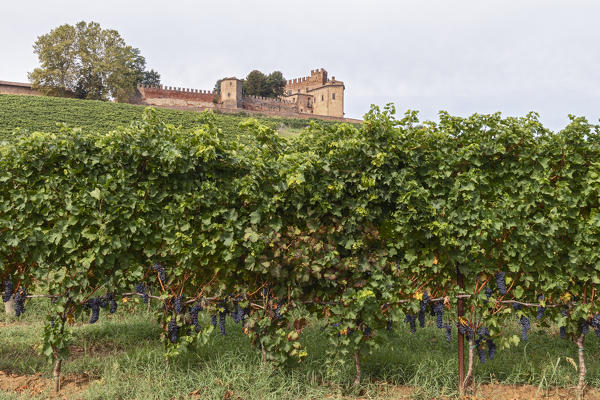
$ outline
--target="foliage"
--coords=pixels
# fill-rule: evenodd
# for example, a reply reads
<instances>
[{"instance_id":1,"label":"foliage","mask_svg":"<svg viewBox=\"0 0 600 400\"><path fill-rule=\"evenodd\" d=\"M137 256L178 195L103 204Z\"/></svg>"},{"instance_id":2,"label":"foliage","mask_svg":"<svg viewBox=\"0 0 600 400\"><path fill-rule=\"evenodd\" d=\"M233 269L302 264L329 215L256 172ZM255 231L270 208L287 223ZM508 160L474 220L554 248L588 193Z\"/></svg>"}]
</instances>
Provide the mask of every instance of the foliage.
<instances>
[{"instance_id":1,"label":"foliage","mask_svg":"<svg viewBox=\"0 0 600 400\"><path fill-rule=\"evenodd\" d=\"M0 95L0 136L10 134L19 127L30 131L59 132L60 128L58 123L80 128L83 132L103 134L122 126L128 126L132 120L141 119L145 107L129 104L48 97L9 95ZM165 109L156 109L155 113L164 123L171 124L187 131L193 130L204 123L205 115L197 112ZM213 114L215 126L227 135L237 135L239 131L238 124L247 118L247 115L223 114ZM307 119L296 119L280 117L271 117L255 116L259 122L274 129L284 126L299 129L307 127L311 121ZM332 125L330 121L319 121L319 124Z\"/></svg>"},{"instance_id":2,"label":"foliage","mask_svg":"<svg viewBox=\"0 0 600 400\"><path fill-rule=\"evenodd\" d=\"M62 96L71 95L79 98L105 100L112 98L125 101L132 95L137 83L150 82L154 83L161 78L154 70L145 71L145 60L138 49L128 46L116 30L102 29L98 23L81 21L74 26L67 24L62 25L45 34L38 37L34 45L34 52L37 56L41 65L28 75L33 87L48 94Z\"/></svg>"},{"instance_id":3,"label":"foliage","mask_svg":"<svg viewBox=\"0 0 600 400\"><path fill-rule=\"evenodd\" d=\"M249 95L275 98L283 95L284 89L287 82L280 71L275 71L267 75L258 70L252 70L243 81L243 92L245 95ZM220 86L222 79L219 79L215 85L215 91L218 95L220 92Z\"/></svg>"},{"instance_id":4,"label":"foliage","mask_svg":"<svg viewBox=\"0 0 600 400\"><path fill-rule=\"evenodd\" d=\"M142 121L104 135L65 129L57 133L17 132L0 146L0 177L0 278L14 280L16 288L36 284L61 298L52 308L52 313L65 320L82 313L85 301L104 292L121 294L140 280L165 304L158 317L163 325L167 355L177 354L182 344L205 339L188 324L187 309L197 302L212 315L245 309L244 330L266 359L280 364L300 362L307 354L299 342L306 320L290 311L300 304L329 323L326 331L336 354L357 354L377 348L376 333L401 321L401 315L423 318L437 300L449 308L459 294L471 294L465 302L470 313L458 321L446 320L477 338L479 345L497 342L504 347L521 340L505 329L506 321L532 317L530 311L505 303L511 300L548 306L543 320L557 323L571 339L579 337L598 310L599 233L600 164L599 127L573 116L569 125L558 134L546 130L533 113L521 118L503 118L498 114L459 118L442 112L439 124L429 122L419 125L414 111L397 120L393 106L383 108L373 107L359 128L348 124L322 125L313 123L305 132L289 140L280 138L273 129L252 119L241 124L236 135L226 135L216 127L214 117L207 113L201 126L191 132L160 122L153 110L145 113ZM505 271L506 294L500 293L494 276ZM182 328L174 341L169 334L168 322ZM165 266L166 279L162 280L155 263ZM464 276L464 288L458 287L457 272Z\"/></svg>"}]
</instances>

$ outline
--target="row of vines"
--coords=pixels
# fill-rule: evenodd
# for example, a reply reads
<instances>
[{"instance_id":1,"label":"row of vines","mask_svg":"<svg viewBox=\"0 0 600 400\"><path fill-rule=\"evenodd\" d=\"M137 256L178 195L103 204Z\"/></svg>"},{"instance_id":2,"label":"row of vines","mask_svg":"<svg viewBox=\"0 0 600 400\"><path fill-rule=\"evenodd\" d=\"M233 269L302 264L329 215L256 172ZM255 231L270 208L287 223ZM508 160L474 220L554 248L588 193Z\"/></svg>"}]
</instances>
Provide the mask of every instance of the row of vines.
<instances>
[{"instance_id":1,"label":"row of vines","mask_svg":"<svg viewBox=\"0 0 600 400\"><path fill-rule=\"evenodd\" d=\"M30 131L59 132L58 122L79 127L85 132L106 133L122 126L128 126L132 120L141 119L145 107L130 104L65 98L38 96L0 95L0 136L12 133L16 128L24 128ZM159 108L154 111L161 121L179 126L184 130L192 130L201 125L204 118L200 112ZM241 114L221 114L213 113L213 121L215 126L222 129L223 134L235 134L238 130L238 124L249 116ZM297 119L281 117L270 117L256 116L257 120L262 124L275 129L283 126L295 129L302 129L309 125L309 121L305 119ZM326 125L332 122L321 122Z\"/></svg>"},{"instance_id":2,"label":"row of vines","mask_svg":"<svg viewBox=\"0 0 600 400\"><path fill-rule=\"evenodd\" d=\"M173 357L206 338L212 328L199 326L198 312L211 314L214 328L228 315L239 321L264 361L282 365L300 361L307 355L299 340L307 320L290 311L298 307L325 320L332 353L345 354L354 364L360 382L360 355L377 345L375 332L406 322L415 330L429 312L447 335L468 341L468 372L459 371L461 391L472 380L475 352L483 362L498 350L525 339L532 319L545 326L559 326L561 335L573 341L580 360L580 391L585 384L584 336L590 328L600 333L600 294L594 292L600 281L600 128L576 117L558 134L544 128L534 113L522 118L503 118L497 114L460 118L441 113L439 123L420 123L413 111L396 120L394 106L373 107L360 127L344 124L322 126L315 123L293 139L280 139L274 130L251 119L241 124L236 135L222 133L209 112L196 130L182 130L161 122L150 109L139 123L107 133L95 134L65 128L59 133L17 132L0 141L0 273L6 300L15 296L19 310L29 295L48 296L52 308L44 333L44 352L54 363L58 383L61 361L67 357L72 321L84 312L95 322L103 306L112 311L122 296L154 297L165 305L158 314L167 357ZM517 319L523 338L508 333L507 326Z\"/></svg>"}]
</instances>

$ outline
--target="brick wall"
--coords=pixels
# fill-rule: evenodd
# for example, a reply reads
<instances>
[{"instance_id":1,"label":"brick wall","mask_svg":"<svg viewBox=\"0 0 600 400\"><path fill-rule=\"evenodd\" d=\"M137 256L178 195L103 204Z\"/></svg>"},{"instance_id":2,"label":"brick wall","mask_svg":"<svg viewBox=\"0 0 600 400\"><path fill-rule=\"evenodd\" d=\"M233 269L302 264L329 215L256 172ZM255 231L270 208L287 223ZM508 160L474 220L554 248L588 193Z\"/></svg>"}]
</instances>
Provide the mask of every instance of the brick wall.
<instances>
[{"instance_id":1,"label":"brick wall","mask_svg":"<svg viewBox=\"0 0 600 400\"><path fill-rule=\"evenodd\" d=\"M8 94L25 95L40 96L43 94L36 90L32 89L30 84L26 83L10 82L4 81L0 81L0 94Z\"/></svg>"},{"instance_id":2,"label":"brick wall","mask_svg":"<svg viewBox=\"0 0 600 400\"><path fill-rule=\"evenodd\" d=\"M185 88L179 88L160 86L161 87L138 86L138 90L140 93L142 104L152 104L156 105L160 104L169 105L183 105L187 104L192 105L196 105L200 103L212 103L217 97L215 93L210 91Z\"/></svg>"}]
</instances>

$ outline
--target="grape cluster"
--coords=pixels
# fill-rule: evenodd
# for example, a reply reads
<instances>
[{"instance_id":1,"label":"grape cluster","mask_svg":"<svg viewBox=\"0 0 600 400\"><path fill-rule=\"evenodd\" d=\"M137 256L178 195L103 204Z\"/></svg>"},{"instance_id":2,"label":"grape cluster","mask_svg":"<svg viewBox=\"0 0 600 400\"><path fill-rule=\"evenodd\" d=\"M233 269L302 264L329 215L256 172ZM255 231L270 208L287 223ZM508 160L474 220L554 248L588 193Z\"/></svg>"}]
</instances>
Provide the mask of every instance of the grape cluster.
<instances>
[{"instance_id":1,"label":"grape cluster","mask_svg":"<svg viewBox=\"0 0 600 400\"><path fill-rule=\"evenodd\" d=\"M191 321L192 325L194 325L196 332L200 331L201 327L198 320L198 316L199 312L203 310L201 306L196 304L192 306L189 312L191 316Z\"/></svg>"},{"instance_id":2,"label":"grape cluster","mask_svg":"<svg viewBox=\"0 0 600 400\"><path fill-rule=\"evenodd\" d=\"M522 316L519 321L519 325L521 326L521 336L523 341L527 341L528 339L528 332L530 328L530 321L528 317L524 316Z\"/></svg>"},{"instance_id":3,"label":"grape cluster","mask_svg":"<svg viewBox=\"0 0 600 400\"><path fill-rule=\"evenodd\" d=\"M277 319L281 319L282 317L280 313L281 307L282 307L282 303L281 302L277 302L276 309L275 307L274 313Z\"/></svg>"},{"instance_id":4,"label":"grape cluster","mask_svg":"<svg viewBox=\"0 0 600 400\"><path fill-rule=\"evenodd\" d=\"M545 311L546 308L541 306L538 306L537 309L537 314L536 319L540 319L543 318ZM542 301L544 298L545 297L541 294L540 293L537 297L538 301Z\"/></svg>"},{"instance_id":5,"label":"grape cluster","mask_svg":"<svg viewBox=\"0 0 600 400\"><path fill-rule=\"evenodd\" d=\"M144 303L148 303L149 297L147 293L147 288L145 284L146 283L141 282L137 284L136 283L135 289L136 293L143 295L143 301Z\"/></svg>"},{"instance_id":6,"label":"grape cluster","mask_svg":"<svg viewBox=\"0 0 600 400\"><path fill-rule=\"evenodd\" d=\"M4 303L8 302L12 296L13 292L13 282L10 280L6 280L3 282L4 290L2 295L2 299Z\"/></svg>"},{"instance_id":7,"label":"grape cluster","mask_svg":"<svg viewBox=\"0 0 600 400\"><path fill-rule=\"evenodd\" d=\"M105 305L105 303L98 297L90 299L89 299L84 306L87 309L91 309L91 313L89 323L92 324L98 321L99 317L100 309L100 307Z\"/></svg>"},{"instance_id":8,"label":"grape cluster","mask_svg":"<svg viewBox=\"0 0 600 400\"><path fill-rule=\"evenodd\" d=\"M182 311L182 306L183 296L180 295L175 298L174 305L174 310L176 314L180 314Z\"/></svg>"},{"instance_id":9,"label":"grape cluster","mask_svg":"<svg viewBox=\"0 0 600 400\"><path fill-rule=\"evenodd\" d=\"M583 319L581 320L582 330L582 334L586 336L589 331L590 325L587 320Z\"/></svg>"},{"instance_id":10,"label":"grape cluster","mask_svg":"<svg viewBox=\"0 0 600 400\"><path fill-rule=\"evenodd\" d=\"M425 315L424 311L419 311L417 317L418 317L419 325L422 328L426 327L425 326Z\"/></svg>"},{"instance_id":11,"label":"grape cluster","mask_svg":"<svg viewBox=\"0 0 600 400\"><path fill-rule=\"evenodd\" d=\"M596 314L594 314L589 320L588 322L594 331L597 337L600 337L600 315Z\"/></svg>"},{"instance_id":12,"label":"grape cluster","mask_svg":"<svg viewBox=\"0 0 600 400\"><path fill-rule=\"evenodd\" d=\"M422 328L426 327L425 326L425 312L430 298L427 292L424 292L423 295L422 299L420 302L420 309L418 313L418 317L419 325Z\"/></svg>"},{"instance_id":13,"label":"grape cluster","mask_svg":"<svg viewBox=\"0 0 600 400\"><path fill-rule=\"evenodd\" d=\"M225 325L226 323L226 319L227 311L225 310L221 311L220 310L218 316L219 318L219 326L220 332L222 335L226 335L226 329Z\"/></svg>"},{"instance_id":14,"label":"grape cluster","mask_svg":"<svg viewBox=\"0 0 600 400\"><path fill-rule=\"evenodd\" d=\"M406 314L405 317L405 322L409 323L411 333L415 333L416 331L416 318L414 315L410 314Z\"/></svg>"},{"instance_id":15,"label":"grape cluster","mask_svg":"<svg viewBox=\"0 0 600 400\"><path fill-rule=\"evenodd\" d=\"M392 319L388 319L386 325L386 329L387 331L391 331L393 328L393 321Z\"/></svg>"},{"instance_id":16,"label":"grape cluster","mask_svg":"<svg viewBox=\"0 0 600 400\"><path fill-rule=\"evenodd\" d=\"M443 323L444 305L442 301L438 301L438 302L433 303L432 309L436 317L436 324L437 328L443 328Z\"/></svg>"},{"instance_id":17,"label":"grape cluster","mask_svg":"<svg viewBox=\"0 0 600 400\"><path fill-rule=\"evenodd\" d=\"M468 340L471 340L474 336L475 332L474 332L473 328L465 324L459 323L457 324L459 333L466 336Z\"/></svg>"},{"instance_id":18,"label":"grape cluster","mask_svg":"<svg viewBox=\"0 0 600 400\"><path fill-rule=\"evenodd\" d=\"M496 352L496 346L494 342L490 339L487 339L488 351L488 357L491 361L494 357Z\"/></svg>"},{"instance_id":19,"label":"grape cluster","mask_svg":"<svg viewBox=\"0 0 600 400\"><path fill-rule=\"evenodd\" d=\"M566 327L564 326L562 326L559 328L560 336L562 339L566 339ZM563 309L562 311L561 309L561 314L564 318L565 317L568 315L567 310Z\"/></svg>"},{"instance_id":20,"label":"grape cluster","mask_svg":"<svg viewBox=\"0 0 600 400\"><path fill-rule=\"evenodd\" d=\"M491 288L487 286L486 286L484 290L485 295L487 300L492 296L493 292ZM487 304L487 301L486 302Z\"/></svg>"},{"instance_id":21,"label":"grape cluster","mask_svg":"<svg viewBox=\"0 0 600 400\"><path fill-rule=\"evenodd\" d=\"M482 364L486 362L486 352L482 342L484 340L480 339L475 340L475 344L477 352L479 359Z\"/></svg>"},{"instance_id":22,"label":"grape cluster","mask_svg":"<svg viewBox=\"0 0 600 400\"><path fill-rule=\"evenodd\" d=\"M160 283L161 283L164 285L166 282L166 272L163 266L156 262L152 267L152 269L158 273Z\"/></svg>"},{"instance_id":23,"label":"grape cluster","mask_svg":"<svg viewBox=\"0 0 600 400\"><path fill-rule=\"evenodd\" d=\"M372 331L367 325L363 324L363 336L368 337L371 335Z\"/></svg>"},{"instance_id":24,"label":"grape cluster","mask_svg":"<svg viewBox=\"0 0 600 400\"><path fill-rule=\"evenodd\" d=\"M490 335L489 328L485 326L480 326L477 331L477 334L482 337L487 337Z\"/></svg>"},{"instance_id":25,"label":"grape cluster","mask_svg":"<svg viewBox=\"0 0 600 400\"><path fill-rule=\"evenodd\" d=\"M108 293L106 296L106 301L110 304L109 311L112 315L113 314L116 312L117 307L117 303L115 299L114 298L114 294L112 293Z\"/></svg>"},{"instance_id":26,"label":"grape cluster","mask_svg":"<svg viewBox=\"0 0 600 400\"><path fill-rule=\"evenodd\" d=\"M217 324L217 315L215 314L213 315L211 315L211 324L216 330Z\"/></svg>"},{"instance_id":27,"label":"grape cluster","mask_svg":"<svg viewBox=\"0 0 600 400\"><path fill-rule=\"evenodd\" d=\"M25 311L24 303L27 295L26 289L25 288L21 288L16 291L14 298L15 300L15 315L18 317L24 313Z\"/></svg>"},{"instance_id":28,"label":"grape cluster","mask_svg":"<svg viewBox=\"0 0 600 400\"><path fill-rule=\"evenodd\" d=\"M176 319L174 316L172 316L167 328L169 339L172 343L176 343L178 339L179 328L177 324Z\"/></svg>"},{"instance_id":29,"label":"grape cluster","mask_svg":"<svg viewBox=\"0 0 600 400\"><path fill-rule=\"evenodd\" d=\"M500 270L495 276L496 281L499 292L501 295L505 295L507 292L505 280L505 273L501 271Z\"/></svg>"},{"instance_id":30,"label":"grape cluster","mask_svg":"<svg viewBox=\"0 0 600 400\"><path fill-rule=\"evenodd\" d=\"M242 322L242 327L243 325L243 320L244 318L247 314L247 310L241 307L237 304L236 304L234 309L232 313L231 314L233 319L235 323L239 323Z\"/></svg>"},{"instance_id":31,"label":"grape cluster","mask_svg":"<svg viewBox=\"0 0 600 400\"><path fill-rule=\"evenodd\" d=\"M447 323L444 325L446 337L446 340L448 343L451 342L452 338L452 326L448 323Z\"/></svg>"}]
</instances>

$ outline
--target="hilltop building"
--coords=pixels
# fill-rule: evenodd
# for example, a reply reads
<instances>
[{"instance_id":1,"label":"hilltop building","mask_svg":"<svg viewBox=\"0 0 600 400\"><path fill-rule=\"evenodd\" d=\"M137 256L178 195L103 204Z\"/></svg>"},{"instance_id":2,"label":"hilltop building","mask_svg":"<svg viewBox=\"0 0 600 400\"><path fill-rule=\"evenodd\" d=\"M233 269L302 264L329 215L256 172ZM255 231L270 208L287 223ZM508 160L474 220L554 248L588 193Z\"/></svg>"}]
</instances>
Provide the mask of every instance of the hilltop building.
<instances>
[{"instance_id":1,"label":"hilltop building","mask_svg":"<svg viewBox=\"0 0 600 400\"><path fill-rule=\"evenodd\" d=\"M340 117L344 117L344 91L345 87L343 81L336 81L335 76L329 81L327 71L322 68L321 69L311 70L311 76L289 80L285 88L284 95L285 99L295 101L298 105L299 109L298 111L302 113Z\"/></svg>"},{"instance_id":2,"label":"hilltop building","mask_svg":"<svg viewBox=\"0 0 600 400\"><path fill-rule=\"evenodd\" d=\"M328 78L328 72L322 68L311 71L311 76L289 80L284 88L284 95L278 98L268 98L243 94L243 81L235 77L226 78L221 81L219 95L215 92L192 89L186 89L160 86L156 87L138 86L139 96L135 102L141 104L180 109L214 109L226 112L255 112L270 115L275 115L299 118L316 118L354 122L358 121L344 118L344 82Z\"/></svg>"},{"instance_id":3,"label":"hilltop building","mask_svg":"<svg viewBox=\"0 0 600 400\"><path fill-rule=\"evenodd\" d=\"M213 91L163 86L138 86L135 96L128 102L136 104L176 109L199 111L210 109L231 113L245 112L296 118L316 118L330 120L352 122L360 122L360 120L344 118L344 83L328 77L327 71L322 68L311 71L311 76L289 80L285 87L284 94L278 98L272 98L244 95L243 90L243 81L234 77L222 79L219 94ZM42 95L37 91L32 89L30 83L0 82L0 94L15 94Z\"/></svg>"}]
</instances>

